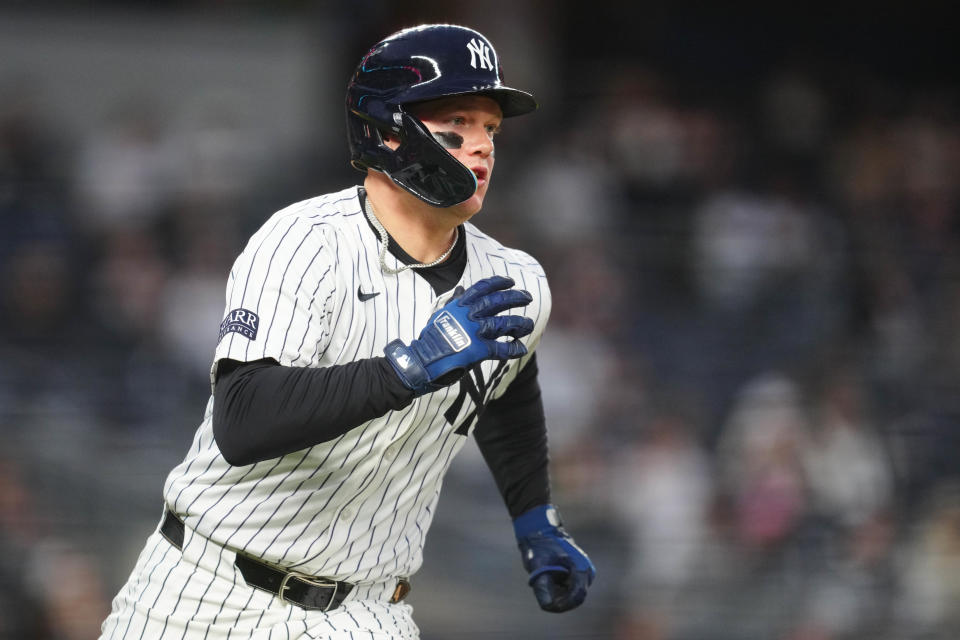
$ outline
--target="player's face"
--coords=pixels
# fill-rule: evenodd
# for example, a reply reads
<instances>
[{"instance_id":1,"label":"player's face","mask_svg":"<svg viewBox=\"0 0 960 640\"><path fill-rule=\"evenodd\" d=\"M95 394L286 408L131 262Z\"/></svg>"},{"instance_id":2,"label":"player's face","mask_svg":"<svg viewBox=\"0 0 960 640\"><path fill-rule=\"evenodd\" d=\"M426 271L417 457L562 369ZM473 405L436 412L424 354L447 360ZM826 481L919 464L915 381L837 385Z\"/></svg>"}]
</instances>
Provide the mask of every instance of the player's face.
<instances>
[{"instance_id":1,"label":"player's face","mask_svg":"<svg viewBox=\"0 0 960 640\"><path fill-rule=\"evenodd\" d=\"M456 96L431 101L412 106L410 110L454 157L473 172L477 180L477 191L466 201L455 207L468 216L480 210L491 179L494 163L494 137L499 130L503 117L498 102L483 96Z\"/></svg>"}]
</instances>

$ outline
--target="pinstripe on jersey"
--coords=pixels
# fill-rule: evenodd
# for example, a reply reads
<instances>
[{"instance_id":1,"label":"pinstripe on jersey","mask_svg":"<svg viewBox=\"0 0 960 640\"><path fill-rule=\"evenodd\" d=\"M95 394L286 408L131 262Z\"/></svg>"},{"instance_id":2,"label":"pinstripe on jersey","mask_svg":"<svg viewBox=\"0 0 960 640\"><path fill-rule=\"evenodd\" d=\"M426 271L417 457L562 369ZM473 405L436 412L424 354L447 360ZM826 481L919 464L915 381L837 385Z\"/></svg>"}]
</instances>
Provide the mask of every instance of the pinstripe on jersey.
<instances>
[{"instance_id":1,"label":"pinstripe on jersey","mask_svg":"<svg viewBox=\"0 0 960 640\"><path fill-rule=\"evenodd\" d=\"M363 584L415 573L422 561L422 548L447 468L474 425L477 405L501 394L529 357L507 362L485 361L457 384L415 400L410 406L362 424L337 439L274 459L238 467L230 466L219 453L212 432L212 397L186 458L170 473L164 487L164 498L192 529L218 543L300 571ZM452 292L436 295L430 285L411 269L392 276L381 272L378 261L379 242L362 212L357 186L299 203L275 213L253 236L233 266L227 283L225 316L240 308L258 316L255 340L236 330L223 333L213 362L226 358L242 361L272 358L283 365L321 367L382 355L382 349L391 339L414 340L432 313L447 302ZM524 341L531 353L540 339L550 311L550 294L542 268L530 255L503 246L466 222L467 262L460 284L466 286L491 275L508 275L533 295L534 302L520 312L535 321L535 330ZM365 301L358 300L358 292L379 294Z\"/></svg>"}]
</instances>

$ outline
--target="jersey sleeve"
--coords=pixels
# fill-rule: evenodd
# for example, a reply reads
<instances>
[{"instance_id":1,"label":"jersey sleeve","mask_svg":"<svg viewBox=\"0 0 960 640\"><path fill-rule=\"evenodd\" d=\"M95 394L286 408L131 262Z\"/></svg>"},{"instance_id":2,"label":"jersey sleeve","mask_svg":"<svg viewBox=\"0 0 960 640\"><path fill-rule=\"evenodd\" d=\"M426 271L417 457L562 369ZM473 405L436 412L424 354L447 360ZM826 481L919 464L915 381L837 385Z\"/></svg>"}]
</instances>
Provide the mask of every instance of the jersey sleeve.
<instances>
[{"instance_id":1,"label":"jersey sleeve","mask_svg":"<svg viewBox=\"0 0 960 640\"><path fill-rule=\"evenodd\" d=\"M317 361L329 342L330 315L336 287L336 234L322 226L314 224L310 219L281 217L270 221L256 233L234 263L227 283L225 313L221 323L211 376L215 381L217 364L222 358L242 362L269 359L286 366L309 366Z\"/></svg>"}]
</instances>

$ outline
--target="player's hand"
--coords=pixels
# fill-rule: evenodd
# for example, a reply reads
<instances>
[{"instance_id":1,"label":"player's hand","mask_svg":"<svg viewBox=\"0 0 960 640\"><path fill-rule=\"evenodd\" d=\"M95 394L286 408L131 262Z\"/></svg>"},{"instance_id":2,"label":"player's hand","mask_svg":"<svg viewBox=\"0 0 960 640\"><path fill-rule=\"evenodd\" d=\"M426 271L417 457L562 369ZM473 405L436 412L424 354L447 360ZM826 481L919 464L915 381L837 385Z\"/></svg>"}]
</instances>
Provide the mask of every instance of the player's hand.
<instances>
[{"instance_id":1,"label":"player's hand","mask_svg":"<svg viewBox=\"0 0 960 640\"><path fill-rule=\"evenodd\" d=\"M442 388L459 379L470 366L483 360L494 359L504 360L520 357L527 353L527 348L517 339L529 334L535 326L531 319L516 315L496 315L510 308L525 306L533 300L527 291L513 289L514 281L508 277L494 276L480 280L464 291L460 287L445 306L433 314L417 339L406 345L400 340L391 341L384 349L385 355L405 385L420 395ZM502 337L514 338L508 341L498 341Z\"/></svg>"},{"instance_id":2,"label":"player's hand","mask_svg":"<svg viewBox=\"0 0 960 640\"><path fill-rule=\"evenodd\" d=\"M587 590L596 576L596 570L586 553L580 549L563 527L556 509L553 505L543 505L534 508L515 518L513 524L524 566L529 574L529 583L542 610L553 612L563 612L579 606L586 598Z\"/></svg>"}]
</instances>

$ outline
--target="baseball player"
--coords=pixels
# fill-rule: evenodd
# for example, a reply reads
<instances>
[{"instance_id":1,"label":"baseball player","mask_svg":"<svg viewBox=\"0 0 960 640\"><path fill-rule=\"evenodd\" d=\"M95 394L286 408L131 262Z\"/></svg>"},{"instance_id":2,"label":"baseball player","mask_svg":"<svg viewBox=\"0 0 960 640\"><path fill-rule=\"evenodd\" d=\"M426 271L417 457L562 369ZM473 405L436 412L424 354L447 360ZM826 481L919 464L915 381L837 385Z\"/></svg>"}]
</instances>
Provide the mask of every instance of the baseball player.
<instances>
[{"instance_id":1,"label":"baseball player","mask_svg":"<svg viewBox=\"0 0 960 640\"><path fill-rule=\"evenodd\" d=\"M163 515L102 627L102 638L419 638L406 596L418 567L444 476L454 456L472 434L487 461L512 518L522 561L540 608L558 613L580 605L596 572L590 560L566 532L551 501L545 426L534 355L550 311L550 294L542 268L530 255L501 245L469 222L482 206L494 165L494 137L503 119L531 112L538 106L530 94L503 85L499 57L483 34L458 25L426 25L397 32L374 46L361 61L347 87L347 125L353 165L367 174L362 185L294 204L274 214L251 238L229 272L225 310L211 372L212 395L188 453L165 481Z\"/></svg>"}]
</instances>

